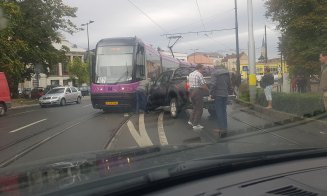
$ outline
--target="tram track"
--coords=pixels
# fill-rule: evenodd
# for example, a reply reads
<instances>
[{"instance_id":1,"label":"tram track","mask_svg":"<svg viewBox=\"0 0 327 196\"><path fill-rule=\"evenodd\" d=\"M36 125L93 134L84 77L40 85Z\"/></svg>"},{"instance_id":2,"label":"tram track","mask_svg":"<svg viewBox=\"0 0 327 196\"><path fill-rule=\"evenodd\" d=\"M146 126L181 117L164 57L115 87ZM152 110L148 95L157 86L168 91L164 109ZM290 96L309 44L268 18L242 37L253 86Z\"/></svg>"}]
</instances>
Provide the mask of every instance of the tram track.
<instances>
[{"instance_id":1,"label":"tram track","mask_svg":"<svg viewBox=\"0 0 327 196\"><path fill-rule=\"evenodd\" d=\"M0 163L0 168L3 168L7 166L36 149L47 142L66 132L79 125L89 120L94 119L104 114L101 112L96 112L86 116L82 119L78 118L80 119L77 121L64 126L56 131L50 135L40 138L36 141L32 142L28 145L20 149L13 155L9 156L4 161L3 159ZM57 129L58 124L56 124L47 129L37 133L38 134L33 134L10 143L2 147L0 151L4 151L9 150L19 144L26 142L35 137L52 130ZM118 131L123 125L131 116L126 117L121 121L117 127L113 129L109 137L108 141L106 145L111 142L111 141L114 137Z\"/></svg>"},{"instance_id":2,"label":"tram track","mask_svg":"<svg viewBox=\"0 0 327 196\"><path fill-rule=\"evenodd\" d=\"M28 140L32 138L47 132L56 128L64 124L69 124L70 121L65 121L67 122L63 122L57 123L53 125L35 133L27 135L23 137L21 137L8 143L1 146L0 147L0 152L9 149L11 147ZM98 113L92 113L91 115L87 115L87 116L91 116Z\"/></svg>"}]
</instances>

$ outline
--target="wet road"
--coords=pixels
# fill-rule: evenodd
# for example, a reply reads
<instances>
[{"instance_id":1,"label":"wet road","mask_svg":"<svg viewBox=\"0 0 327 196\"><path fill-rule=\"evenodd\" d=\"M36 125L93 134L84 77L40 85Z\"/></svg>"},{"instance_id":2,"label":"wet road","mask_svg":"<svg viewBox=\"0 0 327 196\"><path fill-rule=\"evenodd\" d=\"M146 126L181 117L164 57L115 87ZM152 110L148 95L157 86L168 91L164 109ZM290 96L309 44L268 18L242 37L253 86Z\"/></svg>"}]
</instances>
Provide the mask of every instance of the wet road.
<instances>
[{"instance_id":1,"label":"wet road","mask_svg":"<svg viewBox=\"0 0 327 196\"><path fill-rule=\"evenodd\" d=\"M107 113L92 108L89 96L85 97L80 104L73 104L62 107L39 108L38 106L12 110L5 116L0 118L0 167L5 167L9 165L17 165L54 157L64 156L101 150L118 151L124 149L136 148L157 145L161 146L170 145L183 145L205 143L226 142L238 148L245 148L255 145L259 148L266 146L287 146L291 148L314 147L324 147L327 143L327 121L324 115L315 119L301 119L276 114L271 116L269 112L262 113L237 104L232 105L228 107L228 116L229 132L226 138L218 138L213 135L211 130L215 127L215 122L205 110L201 123L206 127L201 131L194 131L187 123L188 115L190 110L181 113L177 119L170 118L169 113L160 110L151 112L147 114Z\"/></svg>"}]
</instances>

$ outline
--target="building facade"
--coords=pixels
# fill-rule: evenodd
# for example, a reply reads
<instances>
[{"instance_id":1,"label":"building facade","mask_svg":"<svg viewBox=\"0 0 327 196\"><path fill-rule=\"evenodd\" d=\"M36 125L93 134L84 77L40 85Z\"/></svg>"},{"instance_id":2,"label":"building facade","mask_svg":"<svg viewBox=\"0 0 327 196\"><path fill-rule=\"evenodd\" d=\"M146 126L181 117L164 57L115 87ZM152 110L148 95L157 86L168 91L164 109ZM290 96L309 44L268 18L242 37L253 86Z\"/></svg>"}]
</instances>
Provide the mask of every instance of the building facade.
<instances>
[{"instance_id":1,"label":"building facade","mask_svg":"<svg viewBox=\"0 0 327 196\"><path fill-rule=\"evenodd\" d=\"M36 74L32 77L30 81L26 80L18 86L22 89L27 88L41 87L45 87L48 85L59 85L63 86L68 85L72 85L72 83L69 76L68 69L68 64L62 63L60 63L56 65L53 65L51 69L49 67L48 70L47 70L49 74L47 75L41 71L40 70L41 73L37 76ZM60 43L53 43L53 45L56 49L60 50L63 46L65 46L69 48L69 52L65 53L69 61L71 62L76 58L80 58L84 63L84 57L86 53L86 50L82 48L78 48L75 44L73 44L66 40L62 40L62 42Z\"/></svg>"},{"instance_id":2,"label":"building facade","mask_svg":"<svg viewBox=\"0 0 327 196\"><path fill-rule=\"evenodd\" d=\"M220 65L222 61L223 57L218 53L208 53L200 52L196 52L187 56L187 61L190 63L198 64L215 65Z\"/></svg>"}]
</instances>

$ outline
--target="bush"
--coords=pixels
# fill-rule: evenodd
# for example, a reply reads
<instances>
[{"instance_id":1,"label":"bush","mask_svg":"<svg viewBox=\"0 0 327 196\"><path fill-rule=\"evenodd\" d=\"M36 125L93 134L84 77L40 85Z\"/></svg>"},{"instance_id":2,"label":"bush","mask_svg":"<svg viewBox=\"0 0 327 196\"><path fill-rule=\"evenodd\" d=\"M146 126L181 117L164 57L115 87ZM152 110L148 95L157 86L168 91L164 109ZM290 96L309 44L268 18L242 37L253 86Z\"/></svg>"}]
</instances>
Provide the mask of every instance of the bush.
<instances>
[{"instance_id":1,"label":"bush","mask_svg":"<svg viewBox=\"0 0 327 196\"><path fill-rule=\"evenodd\" d=\"M286 93L274 92L272 93L273 103L273 108L276 110L283 111L289 113L295 114L301 116L309 116L314 115L318 113L322 113L324 111L324 107L323 98L321 94L306 94L290 93ZM267 106L267 103L263 90L260 90L257 94L257 98L256 100L258 104L263 106Z\"/></svg>"},{"instance_id":2,"label":"bush","mask_svg":"<svg viewBox=\"0 0 327 196\"><path fill-rule=\"evenodd\" d=\"M239 88L239 99L243 100L244 101L248 102L250 101L249 88L248 84L246 83L242 83Z\"/></svg>"}]
</instances>

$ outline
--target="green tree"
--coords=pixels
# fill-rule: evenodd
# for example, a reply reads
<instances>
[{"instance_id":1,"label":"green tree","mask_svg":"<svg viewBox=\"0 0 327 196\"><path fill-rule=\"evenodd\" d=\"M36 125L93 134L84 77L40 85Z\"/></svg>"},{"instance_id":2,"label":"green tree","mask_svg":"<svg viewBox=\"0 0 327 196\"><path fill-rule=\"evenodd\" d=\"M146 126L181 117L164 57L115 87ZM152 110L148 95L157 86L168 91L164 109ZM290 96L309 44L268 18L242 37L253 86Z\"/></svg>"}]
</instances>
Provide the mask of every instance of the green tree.
<instances>
[{"instance_id":1,"label":"green tree","mask_svg":"<svg viewBox=\"0 0 327 196\"><path fill-rule=\"evenodd\" d=\"M41 64L43 67L43 71L46 71L48 66L52 70L52 66L57 64L67 57L64 56L68 48L63 48L59 51L51 44L55 42L60 42L61 38L59 31L63 31L72 33L78 28L74 25L69 18L76 17L77 8L72 8L63 4L62 0L0 0L0 6L3 10L5 16L8 20L8 27L0 32L0 46L1 50L0 63L0 71L5 71L7 75L12 93L16 94L18 83L22 81L25 78L30 78L32 73L34 72L34 65Z\"/></svg>"},{"instance_id":2,"label":"green tree","mask_svg":"<svg viewBox=\"0 0 327 196\"><path fill-rule=\"evenodd\" d=\"M22 20L21 11L19 7L14 3L4 2L0 2L0 7L3 11L8 17L9 21L6 27L0 31L0 71L5 72L10 86L12 90L15 84L23 80L25 75L29 75L26 73L30 73L30 70L27 69L25 65L21 60L21 54L27 51L27 42L14 36L16 35L14 29ZM11 92L15 93L14 89ZM17 85L16 88L17 91Z\"/></svg>"},{"instance_id":3,"label":"green tree","mask_svg":"<svg viewBox=\"0 0 327 196\"><path fill-rule=\"evenodd\" d=\"M277 27L281 32L283 37L280 40L280 49L284 56L289 66L290 75L295 75L299 74L307 77L313 74L319 74L320 70L319 57L320 52L327 49L327 0L267 0L265 4L267 8L266 16L279 24Z\"/></svg>"},{"instance_id":4,"label":"green tree","mask_svg":"<svg viewBox=\"0 0 327 196\"><path fill-rule=\"evenodd\" d=\"M77 85L79 86L83 84L84 83L89 83L89 67L87 63L83 63L81 59L79 58L74 58L74 60L68 64L68 68L70 77L73 81L77 81Z\"/></svg>"}]
</instances>

